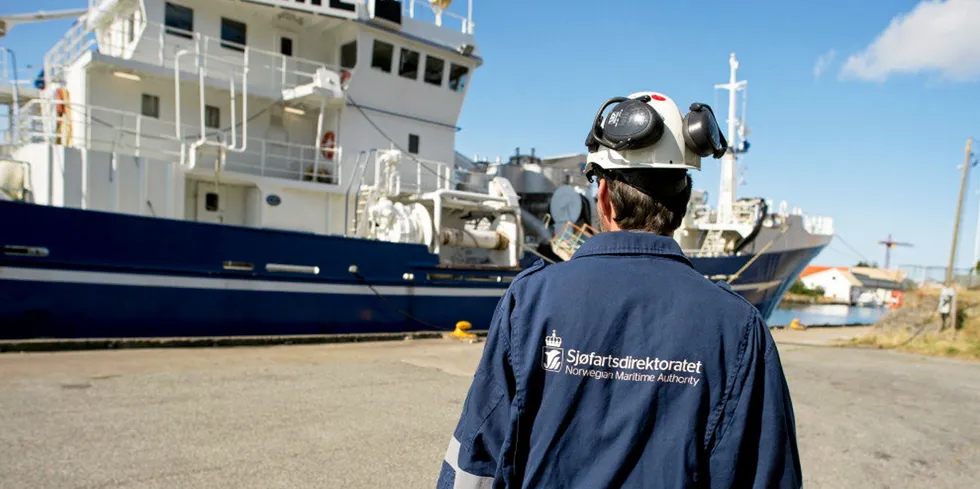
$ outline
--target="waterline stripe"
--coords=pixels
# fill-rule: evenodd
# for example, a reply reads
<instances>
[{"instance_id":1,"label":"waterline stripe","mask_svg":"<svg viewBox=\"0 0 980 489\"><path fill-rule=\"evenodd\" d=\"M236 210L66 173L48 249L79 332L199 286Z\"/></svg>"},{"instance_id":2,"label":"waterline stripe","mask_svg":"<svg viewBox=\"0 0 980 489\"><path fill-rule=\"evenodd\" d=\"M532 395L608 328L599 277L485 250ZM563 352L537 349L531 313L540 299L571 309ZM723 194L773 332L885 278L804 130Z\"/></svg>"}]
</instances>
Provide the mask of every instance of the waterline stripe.
<instances>
[{"instance_id":1,"label":"waterline stripe","mask_svg":"<svg viewBox=\"0 0 980 489\"><path fill-rule=\"evenodd\" d=\"M126 286L182 288L266 292L286 292L355 295L375 295L368 285L253 280L218 278L190 277L134 273L120 273L9 267L0 267L0 280L6 280ZM373 286L380 294L390 296L467 297L500 297L505 293L506 287L475 287L471 288L459 287L426 287L382 286Z\"/></svg>"},{"instance_id":2,"label":"waterline stripe","mask_svg":"<svg viewBox=\"0 0 980 489\"><path fill-rule=\"evenodd\" d=\"M182 288L280 292L315 293L358 295L374 295L373 291L366 285L275 281L173 276L136 273L120 273L10 267L0 267L0 280L10 280L67 283ZM373 286L381 295L402 296L461 297L502 297L506 287L476 287L470 288L421 286L417 287L395 286ZM731 286L734 291L764 290L779 286L783 281L777 280L763 283L735 284Z\"/></svg>"}]
</instances>

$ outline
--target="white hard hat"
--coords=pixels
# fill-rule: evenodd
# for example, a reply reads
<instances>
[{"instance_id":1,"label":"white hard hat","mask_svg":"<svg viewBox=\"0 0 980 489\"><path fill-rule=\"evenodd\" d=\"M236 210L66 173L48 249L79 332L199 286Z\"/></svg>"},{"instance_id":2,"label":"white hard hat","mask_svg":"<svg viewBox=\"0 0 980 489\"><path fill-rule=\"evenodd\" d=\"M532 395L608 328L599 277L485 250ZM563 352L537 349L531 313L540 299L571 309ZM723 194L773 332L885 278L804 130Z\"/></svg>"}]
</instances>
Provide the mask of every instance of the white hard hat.
<instances>
[{"instance_id":1,"label":"white hard hat","mask_svg":"<svg viewBox=\"0 0 980 489\"><path fill-rule=\"evenodd\" d=\"M626 97L618 97L607 100L597 113L585 143L589 150L585 171L588 176L595 165L604 170L637 169L671 169L700 170L702 157L712 156L718 159L725 154L728 144L718 125L711 108L705 104L696 103L691 105L689 114L683 116L674 101L665 95L654 92L638 92ZM618 103L603 120L602 115L606 108L613 103Z\"/></svg>"}]
</instances>

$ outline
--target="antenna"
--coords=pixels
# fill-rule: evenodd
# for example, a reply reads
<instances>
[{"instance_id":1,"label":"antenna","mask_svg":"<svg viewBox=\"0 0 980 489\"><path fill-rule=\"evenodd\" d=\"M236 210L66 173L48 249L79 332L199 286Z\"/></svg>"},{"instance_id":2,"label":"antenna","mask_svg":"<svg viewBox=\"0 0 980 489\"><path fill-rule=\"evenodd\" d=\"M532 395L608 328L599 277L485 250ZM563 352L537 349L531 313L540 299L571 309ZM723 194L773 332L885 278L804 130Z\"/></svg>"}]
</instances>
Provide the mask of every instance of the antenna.
<instances>
[{"instance_id":1,"label":"antenna","mask_svg":"<svg viewBox=\"0 0 980 489\"><path fill-rule=\"evenodd\" d=\"M899 246L912 247L913 245L909 243L900 242L896 242L892 240L891 233L886 240L882 240L877 243L885 246L885 256L884 269L888 270L890 261L890 249Z\"/></svg>"},{"instance_id":2,"label":"antenna","mask_svg":"<svg viewBox=\"0 0 980 489\"><path fill-rule=\"evenodd\" d=\"M736 73L739 66L735 53L731 53L729 61L730 75L728 83L715 85L715 89L725 89L729 91L728 114L727 122L728 126L727 137L730 146L722 159L718 209L718 222L722 223L730 221L732 217L732 209L736 200L736 185L735 154L747 150L747 144L739 144L737 139L740 134L744 136L745 130L738 131L738 126L742 125L737 118L736 109L736 95L739 90L744 90L747 85L747 81L737 81Z\"/></svg>"}]
</instances>

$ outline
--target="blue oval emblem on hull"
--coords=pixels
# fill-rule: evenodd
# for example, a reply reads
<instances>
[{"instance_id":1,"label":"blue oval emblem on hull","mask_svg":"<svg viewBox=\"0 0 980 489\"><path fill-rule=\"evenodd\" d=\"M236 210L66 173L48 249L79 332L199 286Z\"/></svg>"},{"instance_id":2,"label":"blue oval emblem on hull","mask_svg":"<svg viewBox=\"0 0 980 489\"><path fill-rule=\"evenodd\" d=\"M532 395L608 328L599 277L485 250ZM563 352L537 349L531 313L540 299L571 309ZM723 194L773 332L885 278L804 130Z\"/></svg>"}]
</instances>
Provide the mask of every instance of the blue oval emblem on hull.
<instances>
[{"instance_id":1,"label":"blue oval emblem on hull","mask_svg":"<svg viewBox=\"0 0 980 489\"><path fill-rule=\"evenodd\" d=\"M269 194L266 199L267 203L271 206L278 206L281 202L281 198L277 195L273 194Z\"/></svg>"}]
</instances>

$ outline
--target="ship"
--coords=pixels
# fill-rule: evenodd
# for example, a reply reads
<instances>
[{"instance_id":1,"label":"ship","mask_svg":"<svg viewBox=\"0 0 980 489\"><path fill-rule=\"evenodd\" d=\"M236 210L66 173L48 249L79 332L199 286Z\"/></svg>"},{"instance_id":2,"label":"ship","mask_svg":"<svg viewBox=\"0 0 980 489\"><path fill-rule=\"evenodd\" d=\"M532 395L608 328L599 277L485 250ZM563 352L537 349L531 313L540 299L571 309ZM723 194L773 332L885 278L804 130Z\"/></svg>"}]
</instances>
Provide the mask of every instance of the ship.
<instances>
[{"instance_id":1,"label":"ship","mask_svg":"<svg viewBox=\"0 0 980 489\"><path fill-rule=\"evenodd\" d=\"M574 201L589 209L572 157L548 159L568 166L560 189L529 192L520 171L478 175L479 186L459 180L473 165L455 151L458 118L473 75L483 62L475 37L472 1L457 6L446 0L179 0L91 0L66 33L46 53L41 73L26 84L8 50L0 65L7 81L0 89L9 119L0 154L0 338L106 338L355 334L450 330L464 320L475 330L488 329L496 306L514 277L536 259L565 260L591 229L585 213L573 220ZM762 200L740 201L713 210L696 198L678 239L707 278L730 280L735 289L763 311L771 310L795 274L830 240L820 221L797 213L769 211ZM568 204L556 213L550 207L556 200Z\"/></svg>"}]
</instances>

